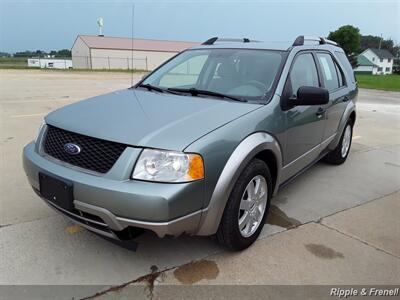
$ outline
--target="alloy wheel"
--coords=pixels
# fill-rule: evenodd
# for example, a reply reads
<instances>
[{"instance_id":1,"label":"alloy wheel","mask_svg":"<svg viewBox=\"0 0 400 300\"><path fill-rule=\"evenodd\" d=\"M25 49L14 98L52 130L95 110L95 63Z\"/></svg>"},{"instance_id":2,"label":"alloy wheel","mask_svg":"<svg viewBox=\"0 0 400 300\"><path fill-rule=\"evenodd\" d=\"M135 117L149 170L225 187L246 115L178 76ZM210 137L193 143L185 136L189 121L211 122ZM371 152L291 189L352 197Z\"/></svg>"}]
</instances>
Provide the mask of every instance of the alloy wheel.
<instances>
[{"instance_id":1,"label":"alloy wheel","mask_svg":"<svg viewBox=\"0 0 400 300\"><path fill-rule=\"evenodd\" d=\"M351 126L349 125L347 125L347 126L344 133L343 138L341 152L341 154L343 158L346 157L347 154L349 150L351 142L351 138L352 134Z\"/></svg>"},{"instance_id":2,"label":"alloy wheel","mask_svg":"<svg viewBox=\"0 0 400 300\"><path fill-rule=\"evenodd\" d=\"M267 203L268 195L268 188L267 183L264 177L260 175L256 175L253 179L252 178L246 187L241 199L238 217L239 231L243 237L249 237L254 234L262 222L266 207Z\"/></svg>"}]
</instances>

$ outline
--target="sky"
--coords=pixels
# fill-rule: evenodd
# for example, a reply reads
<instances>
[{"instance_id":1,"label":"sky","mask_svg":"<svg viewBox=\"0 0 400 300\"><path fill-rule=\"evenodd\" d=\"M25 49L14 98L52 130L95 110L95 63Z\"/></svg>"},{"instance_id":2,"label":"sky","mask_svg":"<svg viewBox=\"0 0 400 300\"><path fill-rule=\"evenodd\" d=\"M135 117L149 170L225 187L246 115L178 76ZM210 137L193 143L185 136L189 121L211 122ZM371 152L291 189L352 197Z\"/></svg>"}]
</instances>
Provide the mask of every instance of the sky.
<instances>
[{"instance_id":1,"label":"sky","mask_svg":"<svg viewBox=\"0 0 400 300\"><path fill-rule=\"evenodd\" d=\"M381 35L385 38L391 38L400 44L400 0L311 0L231 1L203 1L199 0L179 1L136 1L98 0L94 1L72 0L0 0L0 51L13 52L28 50L51 50L70 49L77 35L82 34L97 35L98 31L96 21L99 16L104 19L103 33L108 36L130 37L132 33L132 3L134 3L134 37L139 38L148 38L174 40L202 41L214 36L234 38L247 37L253 39L267 41L293 41L297 35L326 36L340 26L349 24L358 27L363 35Z\"/></svg>"}]
</instances>

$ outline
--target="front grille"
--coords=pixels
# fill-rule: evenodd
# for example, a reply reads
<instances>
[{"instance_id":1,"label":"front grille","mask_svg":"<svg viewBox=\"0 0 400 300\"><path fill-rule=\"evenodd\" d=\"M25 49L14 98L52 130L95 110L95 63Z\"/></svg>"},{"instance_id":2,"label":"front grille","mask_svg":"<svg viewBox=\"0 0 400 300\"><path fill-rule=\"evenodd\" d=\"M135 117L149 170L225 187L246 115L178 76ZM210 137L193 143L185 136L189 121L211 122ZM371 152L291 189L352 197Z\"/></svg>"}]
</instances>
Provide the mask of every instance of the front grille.
<instances>
[{"instance_id":1,"label":"front grille","mask_svg":"<svg viewBox=\"0 0 400 300\"><path fill-rule=\"evenodd\" d=\"M60 129L49 124L43 142L43 151L47 154L59 160L78 167L101 173L105 173L109 171L126 148L126 145L87 136ZM68 143L72 143L78 145L81 150L79 154L73 155L66 152L64 146Z\"/></svg>"}]
</instances>

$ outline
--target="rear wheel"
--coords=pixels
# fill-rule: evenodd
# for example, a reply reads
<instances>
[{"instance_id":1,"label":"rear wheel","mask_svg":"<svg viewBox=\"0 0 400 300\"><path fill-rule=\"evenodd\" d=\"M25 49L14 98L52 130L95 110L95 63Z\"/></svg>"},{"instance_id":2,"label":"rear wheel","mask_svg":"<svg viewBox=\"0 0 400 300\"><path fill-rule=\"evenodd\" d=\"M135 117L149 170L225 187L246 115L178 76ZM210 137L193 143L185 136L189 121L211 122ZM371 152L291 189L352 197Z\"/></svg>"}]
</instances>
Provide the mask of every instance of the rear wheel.
<instances>
[{"instance_id":1,"label":"rear wheel","mask_svg":"<svg viewBox=\"0 0 400 300\"><path fill-rule=\"evenodd\" d=\"M235 251L244 249L250 246L258 237L264 225L266 216L268 212L270 200L272 192L272 182L270 173L267 165L262 161L258 159L253 159L244 170L236 182L225 208L217 234L217 238L220 244L229 249Z\"/></svg>"},{"instance_id":2,"label":"rear wheel","mask_svg":"<svg viewBox=\"0 0 400 300\"><path fill-rule=\"evenodd\" d=\"M353 124L352 120L349 120L346 125L343 132L339 143L336 148L325 157L324 160L325 161L329 163L338 165L343 163L345 162L350 151L351 143L352 142Z\"/></svg>"}]
</instances>

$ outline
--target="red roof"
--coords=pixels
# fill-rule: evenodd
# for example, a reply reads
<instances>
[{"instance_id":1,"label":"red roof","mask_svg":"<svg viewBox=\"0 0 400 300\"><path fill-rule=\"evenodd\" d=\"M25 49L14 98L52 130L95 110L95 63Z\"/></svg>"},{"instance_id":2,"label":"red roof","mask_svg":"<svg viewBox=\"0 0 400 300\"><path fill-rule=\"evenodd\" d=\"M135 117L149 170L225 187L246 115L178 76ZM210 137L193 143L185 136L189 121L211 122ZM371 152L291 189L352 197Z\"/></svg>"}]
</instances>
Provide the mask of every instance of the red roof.
<instances>
[{"instance_id":1,"label":"red roof","mask_svg":"<svg viewBox=\"0 0 400 300\"><path fill-rule=\"evenodd\" d=\"M173 52L179 52L186 49L195 46L200 44L195 42L179 41L158 40L150 39L136 39L136 37L133 41L133 49L136 50L152 51ZM82 39L86 45L90 48L109 49L113 49L132 50L132 39L130 38L113 37L101 36L97 36L79 35L78 37Z\"/></svg>"}]
</instances>

